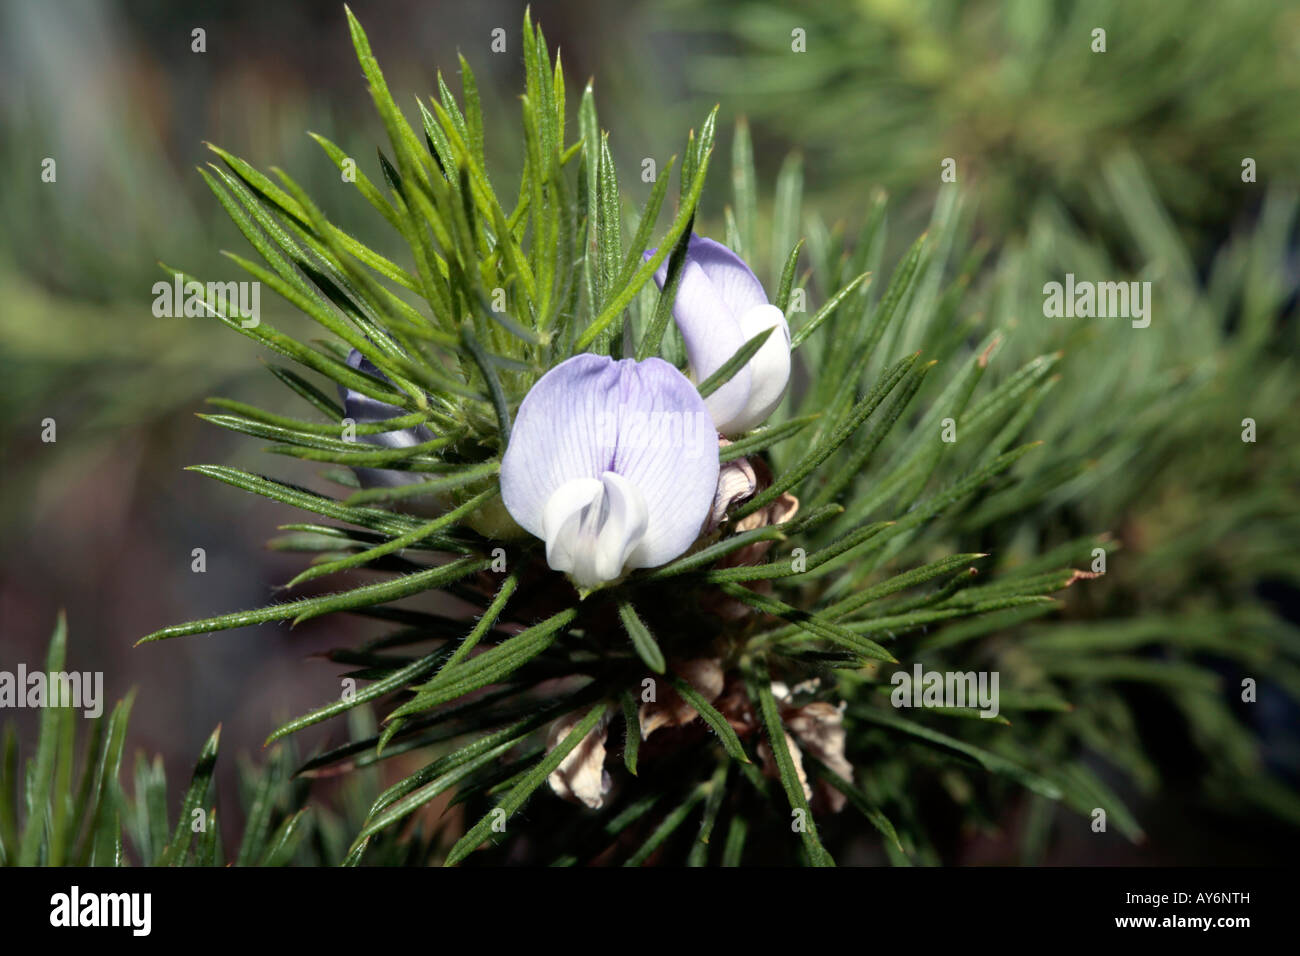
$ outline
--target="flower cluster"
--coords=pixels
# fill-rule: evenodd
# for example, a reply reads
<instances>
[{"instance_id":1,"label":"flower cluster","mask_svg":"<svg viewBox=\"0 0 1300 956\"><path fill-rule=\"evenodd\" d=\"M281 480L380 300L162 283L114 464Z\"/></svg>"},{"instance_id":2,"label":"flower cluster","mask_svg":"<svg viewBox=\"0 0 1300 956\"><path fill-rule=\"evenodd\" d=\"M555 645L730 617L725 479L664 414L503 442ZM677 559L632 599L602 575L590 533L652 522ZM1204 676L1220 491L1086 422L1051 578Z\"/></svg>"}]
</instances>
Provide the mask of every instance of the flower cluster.
<instances>
[{"instance_id":1,"label":"flower cluster","mask_svg":"<svg viewBox=\"0 0 1300 956\"><path fill-rule=\"evenodd\" d=\"M790 332L782 310L769 303L759 280L739 256L717 241L691 235L673 311L689 360L688 375L659 358L618 360L590 353L575 355L548 371L529 391L520 406L502 462L500 479L503 504L519 526L545 542L548 566L565 572L583 594L617 580L633 569L660 566L684 553L721 522L728 505L755 492L754 471L743 459L720 469L717 444L760 425L781 403L790 375ZM730 379L704 398L695 386L715 373L752 338L773 329L761 347ZM343 388L346 414L358 423L371 424L399 416L402 410ZM385 447L407 447L433 438L426 428L365 436L368 442ZM392 485L419 479L418 474L364 468L358 476L364 486ZM355 351L349 364L377 375ZM661 288L666 282L667 264L655 276Z\"/></svg>"},{"instance_id":2,"label":"flower cluster","mask_svg":"<svg viewBox=\"0 0 1300 956\"><path fill-rule=\"evenodd\" d=\"M524 398L502 463L501 484L504 505L522 527L545 541L549 567L568 573L579 589L590 590L617 579L631 569L660 566L690 549L714 517L714 502L720 491L717 435L734 435L759 425L780 403L790 375L790 338L785 316L767 298L755 275L735 253L715 241L691 236L673 314L686 346L691 378L701 382L719 369L752 337L775 327L756 355L707 398L701 396L687 376L659 358L622 361L590 354L577 355L548 372ZM639 422L668 416L687 422L712 423L712 428L694 428L648 440ZM661 286L666 282L666 264L655 277Z\"/></svg>"}]
</instances>

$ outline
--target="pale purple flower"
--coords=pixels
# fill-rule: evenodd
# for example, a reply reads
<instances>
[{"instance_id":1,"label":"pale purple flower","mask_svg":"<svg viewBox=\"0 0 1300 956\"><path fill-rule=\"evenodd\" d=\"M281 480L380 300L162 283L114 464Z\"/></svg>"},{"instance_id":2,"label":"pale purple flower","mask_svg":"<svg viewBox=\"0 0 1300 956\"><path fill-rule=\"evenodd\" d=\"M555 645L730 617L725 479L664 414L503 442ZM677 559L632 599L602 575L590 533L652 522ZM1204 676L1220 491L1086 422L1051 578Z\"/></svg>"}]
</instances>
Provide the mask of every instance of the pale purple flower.
<instances>
[{"instance_id":1,"label":"pale purple flower","mask_svg":"<svg viewBox=\"0 0 1300 956\"><path fill-rule=\"evenodd\" d=\"M344 416L358 425L372 424L409 414L407 410L381 401L340 385L339 394L344 406ZM424 425L375 434L357 434L358 441L382 448L406 448L434 440L434 434ZM362 488L395 487L426 481L427 477L424 473L400 470L357 467L353 469ZM347 366L385 382L389 381L387 376L354 348L348 356Z\"/></svg>"},{"instance_id":2,"label":"pale purple flower","mask_svg":"<svg viewBox=\"0 0 1300 956\"><path fill-rule=\"evenodd\" d=\"M500 480L504 505L519 526L545 541L548 566L567 573L580 589L591 590L633 569L660 566L685 552L696 541L711 510L719 478L717 438L703 399L683 374L662 359L616 361L604 356L580 353L552 369L535 384L521 403L501 466Z\"/></svg>"},{"instance_id":3,"label":"pale purple flower","mask_svg":"<svg viewBox=\"0 0 1300 956\"><path fill-rule=\"evenodd\" d=\"M692 234L673 311L674 318L684 340L692 376L701 383L719 369L745 342L769 328L776 328L755 356L721 387L704 399L718 431L729 437L748 431L764 421L776 408L784 394L790 376L790 331L782 310L769 303L759 280L739 256L718 242ZM666 282L667 259L654 276L661 289Z\"/></svg>"}]
</instances>

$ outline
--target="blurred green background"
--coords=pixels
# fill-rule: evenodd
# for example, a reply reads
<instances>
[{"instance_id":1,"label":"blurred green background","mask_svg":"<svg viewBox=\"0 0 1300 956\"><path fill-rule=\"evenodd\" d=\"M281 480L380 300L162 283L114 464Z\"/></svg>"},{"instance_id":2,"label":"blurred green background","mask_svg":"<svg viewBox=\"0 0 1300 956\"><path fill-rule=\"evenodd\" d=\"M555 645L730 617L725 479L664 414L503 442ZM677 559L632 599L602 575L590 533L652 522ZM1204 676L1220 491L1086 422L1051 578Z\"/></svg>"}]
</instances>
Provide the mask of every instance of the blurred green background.
<instances>
[{"instance_id":1,"label":"blurred green background","mask_svg":"<svg viewBox=\"0 0 1300 956\"><path fill-rule=\"evenodd\" d=\"M642 159L664 163L715 102L721 131L747 116L764 197L782 170L799 163L810 250L861 227L878 188L890 193L890 262L931 217L944 158L953 158L966 211L965 239L988 253L973 283L971 308L1014 310L1026 332L1008 346L1021 357L1057 347L1072 353L1063 382L1037 426L1100 464L1024 518L1050 544L1053 531L1109 529L1131 559L1085 594L1071 592L1065 613L1084 627L1188 628L1212 618L1224 628L1258 628L1295 653L1300 599L1295 291L1300 267L1293 199L1300 170L1300 6L1269 0L1224 3L845 0L811 2L542 0L531 7L574 80L591 76L630 199L643 202ZM388 254L390 240L305 131L329 136L374 176L381 130L350 47L341 3L4 2L0 10L0 159L8 175L0 197L0 373L5 403L0 429L4 490L0 511L0 666L40 659L58 607L69 610L72 667L103 671L111 698L140 685L132 742L184 768L220 720L227 748L256 750L270 726L337 693L337 667L302 658L339 641L334 618L290 630L268 626L132 649L135 639L166 623L264 603L300 563L263 547L284 510L181 470L190 463L228 463L314 485L313 471L196 420L208 394L272 406L284 400L256 345L203 319L155 318L150 308L161 262L211 279L238 277L219 251L244 244L197 174L211 140L256 165L289 169L337 223ZM1148 843L1059 839L1043 858L1051 862L1246 862L1278 855L1277 828L1300 824L1293 793L1237 789L1263 762L1294 792L1300 759L1294 701L1227 717L1168 708L1139 694L1131 704L1165 786L1116 783L1148 826ZM485 103L489 158L504 177L517 172L522 2L354 2L400 104L433 92L439 65L454 79L457 50L473 65ZM1105 278L1155 279L1157 318L1140 339L1041 316L1041 283L1069 271ZM723 236L730 136L723 135L698 232ZM1247 413L1259 421L1260 443L1226 455L1213 451ZM261 305L270 323L307 335L307 322L268 294ZM996 846L972 834L959 859L1002 860ZM1224 824L1251 804L1267 810L1262 819ZM207 573L190 571L194 547L207 549ZM1244 157L1256 160L1257 182L1241 181ZM57 442L40 441L45 418L57 422ZM1272 677L1291 689L1297 676L1279 665ZM1096 27L1106 29L1106 52L1091 52ZM506 31L506 53L490 49L495 28ZM44 159L56 160L56 182L41 181ZM206 52L192 51L192 30L205 30ZM795 30L804 30L806 52L791 50Z\"/></svg>"}]
</instances>

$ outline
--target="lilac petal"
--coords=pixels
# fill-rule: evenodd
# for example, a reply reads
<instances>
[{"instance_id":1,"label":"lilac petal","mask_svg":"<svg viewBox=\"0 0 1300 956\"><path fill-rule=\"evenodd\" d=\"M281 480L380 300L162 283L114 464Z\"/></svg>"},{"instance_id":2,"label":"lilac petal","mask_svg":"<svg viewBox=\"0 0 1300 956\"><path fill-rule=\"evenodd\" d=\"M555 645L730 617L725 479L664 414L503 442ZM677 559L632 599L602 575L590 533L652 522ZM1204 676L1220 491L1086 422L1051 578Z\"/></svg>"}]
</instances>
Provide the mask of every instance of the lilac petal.
<instances>
[{"instance_id":1,"label":"lilac petal","mask_svg":"<svg viewBox=\"0 0 1300 956\"><path fill-rule=\"evenodd\" d=\"M772 327L777 328L747 366L750 376L750 391L743 410L727 419L718 429L727 434L739 434L761 424L776 408L784 394L790 371L790 336L788 323L780 309L769 304L761 284L753 272L739 256L726 246L713 240L693 235L688 248L688 260L699 265L720 297L735 315L740 326L742 340L746 341Z\"/></svg>"},{"instance_id":2,"label":"lilac petal","mask_svg":"<svg viewBox=\"0 0 1300 956\"><path fill-rule=\"evenodd\" d=\"M763 304L749 310L740 316L739 325L746 341L768 329L775 329L747 365L751 375L751 386L744 410L728 422L729 433L736 434L749 430L765 421L776 408L783 397L790 377L791 357L789 325L784 315L775 305Z\"/></svg>"},{"instance_id":3,"label":"lilac petal","mask_svg":"<svg viewBox=\"0 0 1300 956\"><path fill-rule=\"evenodd\" d=\"M695 542L709 513L718 479L717 440L706 406L691 383L671 365L655 357L639 363L583 353L559 364L535 384L520 406L502 463L500 478L504 505L525 530L546 541L552 565L587 580L608 581L630 568L659 566L684 552Z\"/></svg>"},{"instance_id":4,"label":"lilac petal","mask_svg":"<svg viewBox=\"0 0 1300 956\"><path fill-rule=\"evenodd\" d=\"M695 378L701 381L716 372L745 341L770 328L777 328L750 362L706 400L718 431L725 435L737 435L763 422L780 403L788 383L790 370L789 327L781 310L769 304L760 282L740 257L721 243L692 234L673 315L682 334ZM661 289L666 281L667 265L662 265L655 277Z\"/></svg>"},{"instance_id":5,"label":"lilac petal","mask_svg":"<svg viewBox=\"0 0 1300 956\"><path fill-rule=\"evenodd\" d=\"M407 410L381 401L340 385L339 393L344 406L344 416L359 425L384 421L407 414ZM390 432L357 435L358 441L383 448L405 448L433 440L434 435L425 425ZM386 487L397 487L427 480L424 474L393 469L355 468L355 472L363 488ZM349 366L363 373L387 382L387 376L354 348L346 359Z\"/></svg>"},{"instance_id":6,"label":"lilac petal","mask_svg":"<svg viewBox=\"0 0 1300 956\"><path fill-rule=\"evenodd\" d=\"M726 304L700 265L688 258L684 266L673 309L674 318L683 338L692 374L697 382L702 382L719 369L745 342L737 317ZM719 431L725 431L724 426L744 411L749 396L751 373L747 365L705 399L705 403ZM655 280L661 289L666 281L667 266L665 262L655 274Z\"/></svg>"},{"instance_id":7,"label":"lilac petal","mask_svg":"<svg viewBox=\"0 0 1300 956\"><path fill-rule=\"evenodd\" d=\"M733 314L739 316L757 306L769 304L761 283L745 262L733 251L719 242L693 234L689 242L688 260L698 264Z\"/></svg>"}]
</instances>

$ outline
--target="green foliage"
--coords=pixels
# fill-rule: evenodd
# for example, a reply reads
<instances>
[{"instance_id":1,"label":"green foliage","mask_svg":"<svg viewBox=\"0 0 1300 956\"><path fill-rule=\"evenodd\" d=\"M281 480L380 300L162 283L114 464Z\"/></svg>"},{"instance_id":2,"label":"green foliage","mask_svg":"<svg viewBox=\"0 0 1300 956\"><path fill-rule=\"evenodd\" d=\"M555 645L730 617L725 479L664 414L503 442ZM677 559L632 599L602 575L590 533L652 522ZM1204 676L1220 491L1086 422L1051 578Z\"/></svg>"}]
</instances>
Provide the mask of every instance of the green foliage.
<instances>
[{"instance_id":1,"label":"green foliage","mask_svg":"<svg viewBox=\"0 0 1300 956\"><path fill-rule=\"evenodd\" d=\"M938 307L985 327L986 316L1009 317L995 354L1007 367L1063 352L1042 387L1023 397L1015 417L1048 441L1053 454L1029 456L1015 467L1019 482L995 491L960 525L972 548L992 552L992 567L1046 569L1041 552L1087 566L1094 546L1109 552L1108 572L1067 603L1068 622L1044 621L1036 608L1010 609L924 637L927 656L973 642L1004 669L1052 686L1034 694L1033 743L1063 767L1083 758L1128 791L1155 798L1170 772L1183 778L1177 795L1237 816L1258 812L1300 823L1300 801L1265 762L1265 753L1294 755L1294 737L1275 725L1261 741L1262 706L1241 703L1242 679L1258 680L1275 716L1296 705L1297 629L1276 604L1300 584L1294 546L1300 469L1294 251L1297 125L1293 108L1300 78L1290 52L1300 23L1286 2L1229 3L1212 18L1192 3L826 3L791 9L758 3L682 5L667 0L662 25L675 33L718 31L736 39L726 54L690 56L686 71L696 87L750 114L756 132L738 128L734 154L743 158L783 140L797 143L811 169L809 206L837 210L858 203L864 184L888 186L906 211L933 194L961 191L967 232L990 234L999 245L995 263L965 270L970 285L941 294ZM1061 280L1068 271L1083 279L1150 280L1157 314L1149 328L1132 330L1121 320L1041 320L1044 282ZM1041 860L1051 828L1062 823L1055 804L1037 801L1022 845L1023 861ZM829 296L857 267L832 258L814 270L812 287ZM809 248L826 248L843 227L812 214L805 222ZM863 255L881 239L882 201L876 196L857 249ZM1098 789L1071 769L1076 808ZM956 186L938 180L943 158L956 159ZM794 27L806 31L807 55L790 51ZM1094 28L1106 29L1106 53L1092 52ZM1258 427L1257 443L1240 440L1247 417ZM752 243L758 219L737 215ZM1256 163L1256 179L1243 181L1244 158ZM867 510L892 486L861 501ZM1171 754L1195 755L1171 768Z\"/></svg>"},{"instance_id":2,"label":"green foliage","mask_svg":"<svg viewBox=\"0 0 1300 956\"><path fill-rule=\"evenodd\" d=\"M1242 160L1252 157L1260 179L1296 183L1300 144L1294 101L1300 96L1300 69L1294 54L1300 22L1287 0L1226 0L1211 11L1193 0L1138 4L1124 0L921 0L907 3L842 0L791 5L751 0L661 0L657 25L675 34L724 34L730 42L685 58L685 74L696 89L750 115L766 138L777 136L808 151L818 189L843 201L869 183L907 198L927 197L939 186L942 160L955 159L957 182L980 194L980 210L998 236L1025 229L1039 197L1050 196L1088 223L1090 235L1110 236L1110 210L1094 201L1096 171L1120 150L1136 152L1159 185L1159 198L1200 241L1254 198L1242 178ZM792 52L794 29L803 30L806 52ZM736 216L751 244L755 221ZM1094 52L1096 29L1105 30L1105 52Z\"/></svg>"},{"instance_id":3,"label":"green foliage","mask_svg":"<svg viewBox=\"0 0 1300 956\"><path fill-rule=\"evenodd\" d=\"M1300 824L1300 801L1264 764L1263 749L1241 700L1243 678L1260 682L1260 700L1300 699L1300 634L1265 592L1264 585L1297 587L1300 571L1293 544L1300 504L1300 429L1290 411L1300 402L1293 278L1286 265L1299 211L1293 194L1273 189L1261 204L1259 223L1226 245L1200 275L1139 163L1122 153L1105 164L1103 201L1122 224L1113 255L1085 237L1055 204L1042 204L1023 241L1007 245L989 289L989 307L1025 314L1042 303L1042 283L1071 269L1098 275L1130 275L1152 279L1160 311L1146 330L1091 322L1062 331L1033 325L1007 343L1010 348L1064 346L1072 355L1058 383L1033 413L1079 464L1062 483L1049 467L1025 479L1031 495L1003 496L973 521L993 521L1014 548L1006 515L1022 513L1049 542L1064 550L1082 520L1114 531L1107 574L1068 623L1017 627L1020 666L1044 671L1077 709L1059 718L1060 732L1077 746L1104 752L1142 791L1153 793L1160 781L1149 721L1161 710L1168 725L1182 726L1204 766L1202 794L1224 810L1251 808ZM1245 418L1255 422L1257 441L1242 441Z\"/></svg>"},{"instance_id":4,"label":"green foliage","mask_svg":"<svg viewBox=\"0 0 1300 956\"><path fill-rule=\"evenodd\" d=\"M222 807L216 789L220 726L208 737L178 798L170 792L162 760L137 751L128 784L122 780L134 690L103 716L85 719L77 707L46 707L32 753L23 758L14 722L6 721L0 741L0 865L81 866L239 866L333 865L343 861L370 805L379 793L380 777L374 768L359 767L325 797L313 788L314 773L291 743L270 748L260 765L241 759L236 772L240 808ZM450 843L436 828L422 822L403 833L368 841L367 861L379 865L400 865ZM63 669L68 633L61 615L45 663L46 673ZM362 739L376 731L372 715L363 707L350 710L348 732Z\"/></svg>"}]
</instances>

